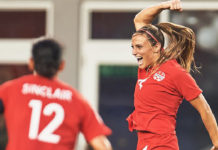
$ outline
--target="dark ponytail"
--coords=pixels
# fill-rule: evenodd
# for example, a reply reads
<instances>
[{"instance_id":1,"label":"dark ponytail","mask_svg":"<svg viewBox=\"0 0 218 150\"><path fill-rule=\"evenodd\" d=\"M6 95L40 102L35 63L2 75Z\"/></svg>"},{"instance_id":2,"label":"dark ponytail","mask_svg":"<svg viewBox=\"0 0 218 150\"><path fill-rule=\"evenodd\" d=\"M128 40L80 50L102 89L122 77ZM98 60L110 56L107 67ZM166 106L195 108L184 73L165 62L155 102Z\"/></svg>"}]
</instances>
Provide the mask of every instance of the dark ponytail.
<instances>
[{"instance_id":1,"label":"dark ponytail","mask_svg":"<svg viewBox=\"0 0 218 150\"><path fill-rule=\"evenodd\" d=\"M32 56L34 63L34 70L40 75L48 78L52 78L57 72L61 63L62 59L62 47L58 42L53 39L43 39L33 44L32 51Z\"/></svg>"}]
</instances>

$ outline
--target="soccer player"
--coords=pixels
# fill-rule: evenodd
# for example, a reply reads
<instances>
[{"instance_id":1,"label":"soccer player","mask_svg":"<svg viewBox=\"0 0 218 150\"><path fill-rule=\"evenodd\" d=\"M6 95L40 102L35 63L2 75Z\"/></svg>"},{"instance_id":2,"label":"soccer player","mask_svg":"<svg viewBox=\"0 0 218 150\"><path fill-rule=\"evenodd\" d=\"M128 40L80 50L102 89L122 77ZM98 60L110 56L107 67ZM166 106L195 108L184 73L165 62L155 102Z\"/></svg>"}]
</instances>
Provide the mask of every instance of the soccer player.
<instances>
[{"instance_id":1,"label":"soccer player","mask_svg":"<svg viewBox=\"0 0 218 150\"><path fill-rule=\"evenodd\" d=\"M58 80L57 75L59 71L63 70L64 64L62 57L63 47L54 39L45 38L40 40L33 44L32 51L32 58L30 59L29 66L35 72L31 75L27 75L7 82L0 86L0 111L4 113L8 134L8 139L7 150L73 150L78 133L81 131L84 135L87 141L94 150L113 150L106 136L110 134L111 130L105 125L97 114L93 111L88 103L84 99L75 89L59 80Z\"/></svg>"},{"instance_id":2,"label":"soccer player","mask_svg":"<svg viewBox=\"0 0 218 150\"><path fill-rule=\"evenodd\" d=\"M127 119L129 123L129 131L136 130L138 138L137 150L179 150L177 138L175 130L176 122L176 116L179 106L184 98L191 103L192 106L198 111L209 134L213 144L212 150L218 150L218 130L215 118L207 102L202 94L202 90L198 86L190 74L191 64L194 64L195 36L192 30L186 27L168 22L169 23L160 23L156 25L151 24L152 20L163 10L168 9L173 10L182 11L181 5L179 0L172 0L144 9L135 16L134 21L136 31L132 37L132 53L136 58L138 62L138 80L136 84L134 96L134 102L135 110ZM167 46L163 44L167 42Z\"/></svg>"}]
</instances>

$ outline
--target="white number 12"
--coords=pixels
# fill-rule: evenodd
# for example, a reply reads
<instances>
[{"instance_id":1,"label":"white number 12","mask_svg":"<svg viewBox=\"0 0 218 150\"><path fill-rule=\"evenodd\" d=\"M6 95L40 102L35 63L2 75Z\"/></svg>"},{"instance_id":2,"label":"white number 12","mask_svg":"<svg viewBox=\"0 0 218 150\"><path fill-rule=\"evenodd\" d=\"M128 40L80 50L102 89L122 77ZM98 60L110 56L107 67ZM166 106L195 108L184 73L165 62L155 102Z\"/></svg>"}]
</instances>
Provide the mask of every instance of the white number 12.
<instances>
[{"instance_id":1,"label":"white number 12","mask_svg":"<svg viewBox=\"0 0 218 150\"><path fill-rule=\"evenodd\" d=\"M33 108L32 109L32 113L31 116L29 132L29 138L35 140L33 139L37 139L40 141L51 143L58 143L60 140L60 135L55 134L53 133L62 123L64 119L64 110L62 106L60 104L54 103L47 104L43 110L43 115L48 116L52 115L53 112L55 112L55 116L54 117L44 129L39 133L38 133L40 121L41 114L42 108L42 101L38 100L31 100L29 103L29 107Z\"/></svg>"}]
</instances>

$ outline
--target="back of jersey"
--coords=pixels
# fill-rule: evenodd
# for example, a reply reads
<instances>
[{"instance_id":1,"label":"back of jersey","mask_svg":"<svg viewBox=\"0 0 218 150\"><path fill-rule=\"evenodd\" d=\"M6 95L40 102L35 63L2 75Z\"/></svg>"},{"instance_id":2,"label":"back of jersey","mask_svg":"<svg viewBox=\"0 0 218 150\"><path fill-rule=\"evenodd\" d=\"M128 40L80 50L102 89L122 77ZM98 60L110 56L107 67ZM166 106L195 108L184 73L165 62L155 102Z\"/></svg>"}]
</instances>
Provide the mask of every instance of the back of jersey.
<instances>
[{"instance_id":1,"label":"back of jersey","mask_svg":"<svg viewBox=\"0 0 218 150\"><path fill-rule=\"evenodd\" d=\"M72 150L74 146L76 137L80 129L79 125L81 121L82 116L81 107L79 103L76 98L76 92L68 86L56 80L51 80L38 76L30 75L11 81L2 87L0 91L0 98L2 99L4 107L4 114L6 122L8 133L8 140L7 150Z\"/></svg>"}]
</instances>

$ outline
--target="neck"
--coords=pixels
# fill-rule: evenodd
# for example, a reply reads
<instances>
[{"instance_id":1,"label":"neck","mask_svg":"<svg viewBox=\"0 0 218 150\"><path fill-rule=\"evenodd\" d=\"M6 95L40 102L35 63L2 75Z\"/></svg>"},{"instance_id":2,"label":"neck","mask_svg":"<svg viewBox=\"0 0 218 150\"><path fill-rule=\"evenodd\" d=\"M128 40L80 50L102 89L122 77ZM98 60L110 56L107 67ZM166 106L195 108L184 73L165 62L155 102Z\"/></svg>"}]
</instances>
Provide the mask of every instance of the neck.
<instances>
[{"instance_id":1,"label":"neck","mask_svg":"<svg viewBox=\"0 0 218 150\"><path fill-rule=\"evenodd\" d=\"M153 54L153 59L151 64L149 66L155 67L157 64L157 62L160 57L160 52L156 53Z\"/></svg>"},{"instance_id":2,"label":"neck","mask_svg":"<svg viewBox=\"0 0 218 150\"><path fill-rule=\"evenodd\" d=\"M44 77L44 76L43 76L39 74L34 70L33 73L33 75L35 75ZM52 78L48 78L49 79L54 79L58 77L58 73L56 73ZM45 77L46 78L48 77Z\"/></svg>"}]
</instances>

